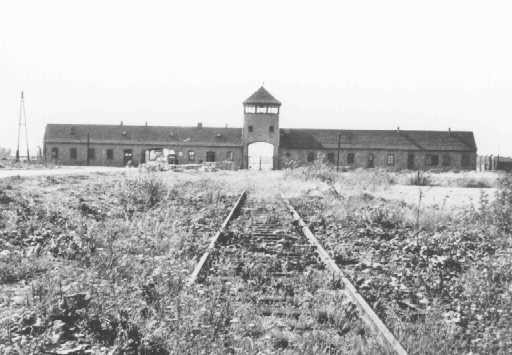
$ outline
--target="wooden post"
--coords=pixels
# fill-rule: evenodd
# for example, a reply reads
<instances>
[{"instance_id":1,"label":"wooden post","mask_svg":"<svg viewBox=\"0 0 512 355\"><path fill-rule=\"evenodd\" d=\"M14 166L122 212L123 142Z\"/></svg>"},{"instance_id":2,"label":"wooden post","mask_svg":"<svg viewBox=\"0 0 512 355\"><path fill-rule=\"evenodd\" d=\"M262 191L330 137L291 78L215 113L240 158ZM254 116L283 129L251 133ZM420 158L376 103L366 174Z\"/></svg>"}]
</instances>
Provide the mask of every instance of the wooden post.
<instances>
[{"instance_id":1,"label":"wooden post","mask_svg":"<svg viewBox=\"0 0 512 355\"><path fill-rule=\"evenodd\" d=\"M339 169L340 154L341 138L341 133L339 133L338 136L337 153L337 165L336 170L338 173Z\"/></svg>"},{"instance_id":2,"label":"wooden post","mask_svg":"<svg viewBox=\"0 0 512 355\"><path fill-rule=\"evenodd\" d=\"M86 154L86 163L88 167L90 163L89 149L90 145L90 135L91 134L87 133Z\"/></svg>"}]
</instances>

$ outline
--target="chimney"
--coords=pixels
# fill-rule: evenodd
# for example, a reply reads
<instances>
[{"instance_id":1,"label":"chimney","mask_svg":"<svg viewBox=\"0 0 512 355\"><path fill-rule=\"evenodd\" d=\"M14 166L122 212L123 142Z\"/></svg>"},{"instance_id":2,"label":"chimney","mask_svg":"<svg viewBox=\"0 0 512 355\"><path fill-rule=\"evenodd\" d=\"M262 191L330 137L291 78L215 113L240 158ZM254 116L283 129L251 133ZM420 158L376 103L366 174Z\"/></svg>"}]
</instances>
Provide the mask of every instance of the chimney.
<instances>
[{"instance_id":1,"label":"chimney","mask_svg":"<svg viewBox=\"0 0 512 355\"><path fill-rule=\"evenodd\" d=\"M400 126L397 126L397 131L399 134L400 130Z\"/></svg>"},{"instance_id":2,"label":"chimney","mask_svg":"<svg viewBox=\"0 0 512 355\"><path fill-rule=\"evenodd\" d=\"M148 126L148 122L146 120L145 125L147 128Z\"/></svg>"},{"instance_id":3,"label":"chimney","mask_svg":"<svg viewBox=\"0 0 512 355\"><path fill-rule=\"evenodd\" d=\"M123 121L120 121L120 126L123 126Z\"/></svg>"},{"instance_id":4,"label":"chimney","mask_svg":"<svg viewBox=\"0 0 512 355\"><path fill-rule=\"evenodd\" d=\"M202 127L202 122L198 122L197 124L197 128L201 129L203 126Z\"/></svg>"},{"instance_id":5,"label":"chimney","mask_svg":"<svg viewBox=\"0 0 512 355\"><path fill-rule=\"evenodd\" d=\"M450 136L451 134L451 128L448 128L448 132Z\"/></svg>"}]
</instances>

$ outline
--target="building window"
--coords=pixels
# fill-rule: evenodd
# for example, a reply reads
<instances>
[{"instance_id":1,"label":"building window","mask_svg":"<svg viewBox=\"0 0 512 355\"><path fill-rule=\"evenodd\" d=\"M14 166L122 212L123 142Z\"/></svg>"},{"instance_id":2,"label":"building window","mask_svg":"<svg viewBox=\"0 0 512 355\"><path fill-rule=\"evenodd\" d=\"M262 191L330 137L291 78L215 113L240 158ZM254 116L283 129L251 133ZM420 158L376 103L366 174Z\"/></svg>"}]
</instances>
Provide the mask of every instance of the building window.
<instances>
[{"instance_id":1,"label":"building window","mask_svg":"<svg viewBox=\"0 0 512 355\"><path fill-rule=\"evenodd\" d=\"M77 148L70 148L70 159L72 160L76 160L77 158Z\"/></svg>"},{"instance_id":2,"label":"building window","mask_svg":"<svg viewBox=\"0 0 512 355\"><path fill-rule=\"evenodd\" d=\"M411 170L414 169L415 163L415 157L414 153L408 153L407 160L407 168Z\"/></svg>"},{"instance_id":3,"label":"building window","mask_svg":"<svg viewBox=\"0 0 512 355\"><path fill-rule=\"evenodd\" d=\"M278 112L278 107L268 107L268 113L270 113L277 114Z\"/></svg>"},{"instance_id":4,"label":"building window","mask_svg":"<svg viewBox=\"0 0 512 355\"><path fill-rule=\"evenodd\" d=\"M426 155L426 165L431 167L435 167L439 165L439 156L437 155Z\"/></svg>"},{"instance_id":5,"label":"building window","mask_svg":"<svg viewBox=\"0 0 512 355\"><path fill-rule=\"evenodd\" d=\"M309 152L307 155L307 162L314 162L315 158L315 153L313 152Z\"/></svg>"},{"instance_id":6,"label":"building window","mask_svg":"<svg viewBox=\"0 0 512 355\"><path fill-rule=\"evenodd\" d=\"M248 126L248 130L249 132L253 132L253 126L249 125L251 126Z\"/></svg>"},{"instance_id":7,"label":"building window","mask_svg":"<svg viewBox=\"0 0 512 355\"><path fill-rule=\"evenodd\" d=\"M395 164L395 157L394 153L388 153L387 158L387 165L390 166L394 166Z\"/></svg>"},{"instance_id":8,"label":"building window","mask_svg":"<svg viewBox=\"0 0 512 355\"><path fill-rule=\"evenodd\" d=\"M57 147L53 147L51 150L51 159L56 160L58 159L58 149Z\"/></svg>"},{"instance_id":9,"label":"building window","mask_svg":"<svg viewBox=\"0 0 512 355\"><path fill-rule=\"evenodd\" d=\"M269 132L272 133L274 132L274 126L269 126Z\"/></svg>"},{"instance_id":10,"label":"building window","mask_svg":"<svg viewBox=\"0 0 512 355\"><path fill-rule=\"evenodd\" d=\"M288 150L285 154L286 157L289 158L291 157L291 154Z\"/></svg>"},{"instance_id":11,"label":"building window","mask_svg":"<svg viewBox=\"0 0 512 355\"><path fill-rule=\"evenodd\" d=\"M96 158L95 153L95 149L93 148L89 148L88 151L88 158L92 160L95 160Z\"/></svg>"},{"instance_id":12,"label":"building window","mask_svg":"<svg viewBox=\"0 0 512 355\"><path fill-rule=\"evenodd\" d=\"M226 154L226 158L228 161L232 161L233 159L233 153L232 151L228 151Z\"/></svg>"},{"instance_id":13,"label":"building window","mask_svg":"<svg viewBox=\"0 0 512 355\"><path fill-rule=\"evenodd\" d=\"M327 160L329 163L333 163L335 162L334 159L334 153L330 152L331 153L327 153Z\"/></svg>"},{"instance_id":14,"label":"building window","mask_svg":"<svg viewBox=\"0 0 512 355\"><path fill-rule=\"evenodd\" d=\"M471 163L470 155L465 153L466 154L462 154L461 159L461 163L462 167L466 167L464 168L470 167Z\"/></svg>"},{"instance_id":15,"label":"building window","mask_svg":"<svg viewBox=\"0 0 512 355\"><path fill-rule=\"evenodd\" d=\"M131 166L133 163L133 153L132 149L127 149L123 150L123 165L127 165Z\"/></svg>"},{"instance_id":16,"label":"building window","mask_svg":"<svg viewBox=\"0 0 512 355\"><path fill-rule=\"evenodd\" d=\"M374 166L374 155L373 153L369 153L368 156L368 168L373 168Z\"/></svg>"},{"instance_id":17,"label":"building window","mask_svg":"<svg viewBox=\"0 0 512 355\"><path fill-rule=\"evenodd\" d=\"M215 162L215 152L211 151L208 151L206 154L206 161L209 162Z\"/></svg>"},{"instance_id":18,"label":"building window","mask_svg":"<svg viewBox=\"0 0 512 355\"><path fill-rule=\"evenodd\" d=\"M347 164L352 165L350 164L354 164L355 156L355 154L353 153L348 153L347 156Z\"/></svg>"},{"instance_id":19,"label":"building window","mask_svg":"<svg viewBox=\"0 0 512 355\"><path fill-rule=\"evenodd\" d=\"M188 160L191 161L195 161L195 152L193 151L188 151Z\"/></svg>"},{"instance_id":20,"label":"building window","mask_svg":"<svg viewBox=\"0 0 512 355\"><path fill-rule=\"evenodd\" d=\"M257 106L256 111L256 113L267 113L267 107L265 106Z\"/></svg>"},{"instance_id":21,"label":"building window","mask_svg":"<svg viewBox=\"0 0 512 355\"><path fill-rule=\"evenodd\" d=\"M251 105L247 105L246 107L245 105L245 113L255 113L255 106Z\"/></svg>"},{"instance_id":22,"label":"building window","mask_svg":"<svg viewBox=\"0 0 512 355\"><path fill-rule=\"evenodd\" d=\"M442 165L445 167L449 167L451 164L451 158L449 154L444 154L442 157Z\"/></svg>"},{"instance_id":23,"label":"building window","mask_svg":"<svg viewBox=\"0 0 512 355\"><path fill-rule=\"evenodd\" d=\"M114 158L114 154L113 149L107 149L106 152L106 159L109 160L113 160Z\"/></svg>"}]
</instances>

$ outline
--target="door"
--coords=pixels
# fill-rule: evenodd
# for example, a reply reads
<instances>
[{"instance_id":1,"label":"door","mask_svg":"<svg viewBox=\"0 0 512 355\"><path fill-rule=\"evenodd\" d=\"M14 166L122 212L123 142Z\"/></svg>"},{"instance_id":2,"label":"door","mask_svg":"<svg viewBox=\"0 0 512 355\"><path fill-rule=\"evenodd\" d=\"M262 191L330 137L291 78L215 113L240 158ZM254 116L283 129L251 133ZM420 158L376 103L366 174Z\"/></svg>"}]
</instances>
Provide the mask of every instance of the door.
<instances>
[{"instance_id":1,"label":"door","mask_svg":"<svg viewBox=\"0 0 512 355\"><path fill-rule=\"evenodd\" d=\"M413 153L409 153L408 155L407 162L407 169L412 170L414 169L414 163L415 157Z\"/></svg>"},{"instance_id":2,"label":"door","mask_svg":"<svg viewBox=\"0 0 512 355\"><path fill-rule=\"evenodd\" d=\"M132 149L125 149L123 152L123 163L125 166L128 165L132 165L133 163L133 153Z\"/></svg>"},{"instance_id":3,"label":"door","mask_svg":"<svg viewBox=\"0 0 512 355\"><path fill-rule=\"evenodd\" d=\"M373 153L369 153L368 158L368 162L367 167L370 168L374 168L374 155Z\"/></svg>"},{"instance_id":4,"label":"door","mask_svg":"<svg viewBox=\"0 0 512 355\"><path fill-rule=\"evenodd\" d=\"M206 154L206 161L209 162L215 162L215 152L211 151L208 151Z\"/></svg>"}]
</instances>

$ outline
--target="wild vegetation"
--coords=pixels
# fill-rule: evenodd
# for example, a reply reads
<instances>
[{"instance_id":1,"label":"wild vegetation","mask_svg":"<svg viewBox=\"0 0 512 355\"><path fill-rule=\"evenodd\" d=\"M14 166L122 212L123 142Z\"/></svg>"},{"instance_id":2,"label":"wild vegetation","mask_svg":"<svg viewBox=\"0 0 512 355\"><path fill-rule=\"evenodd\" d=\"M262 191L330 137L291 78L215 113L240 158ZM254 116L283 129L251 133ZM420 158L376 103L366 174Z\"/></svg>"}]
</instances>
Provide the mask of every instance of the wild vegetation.
<instances>
[{"instance_id":1,"label":"wild vegetation","mask_svg":"<svg viewBox=\"0 0 512 355\"><path fill-rule=\"evenodd\" d=\"M214 181L206 180L165 182L158 177L112 178L103 176L92 180L87 177L51 177L34 180L14 178L1 181L2 225L0 240L1 299L0 306L0 353L6 354L54 352L63 354L80 353L142 353L146 354L182 353L196 349L200 351L215 346L225 348L222 339L211 336L212 331L222 324L223 314L196 311L205 304L213 302L212 294L223 292L214 288L205 296L190 290L184 292L184 281L194 265L196 256L207 246L208 240L222 221L224 212L233 202L234 195Z\"/></svg>"},{"instance_id":2,"label":"wild vegetation","mask_svg":"<svg viewBox=\"0 0 512 355\"><path fill-rule=\"evenodd\" d=\"M468 184L471 179L497 188L496 195L483 194L473 207L450 209L428 204L418 195L417 203L382 198L376 193L412 179L414 174L360 171L340 173L321 167L266 174L238 172L197 173L101 174L23 178L16 177L0 179L0 354L25 354L49 352L57 354L148 354L289 352L316 353L329 350L329 341L319 333L291 350L284 344L295 340L279 329L270 331L243 300L251 296L250 291L233 296L231 288L219 282L187 289L185 281L242 189L276 200L281 192L294 198L293 202L325 246L373 307L411 353L505 353L510 348L512 273L510 249L512 186L509 177L481 176L475 173L436 176L447 186ZM336 306L327 302L310 308L313 319L320 322L338 319ZM303 282L294 286L301 295L314 285L314 276L305 274ZM326 286L317 280L320 289Z\"/></svg>"},{"instance_id":3,"label":"wild vegetation","mask_svg":"<svg viewBox=\"0 0 512 355\"><path fill-rule=\"evenodd\" d=\"M387 185L390 181L378 174L358 180L355 193L347 199L334 188L339 177L331 171L324 175L317 170L312 172L289 172L290 176L301 174L303 179L317 179L332 184L331 194L294 199L294 204L306 219L317 236L363 295L411 354L450 354L454 353L505 354L512 348L512 244L511 236L512 178L505 175L497 181L498 189L492 198L483 192L477 207L471 206L457 211L449 210L433 213L439 206L421 206L421 192L416 205L374 197L369 190L377 190L379 185Z\"/></svg>"}]
</instances>

